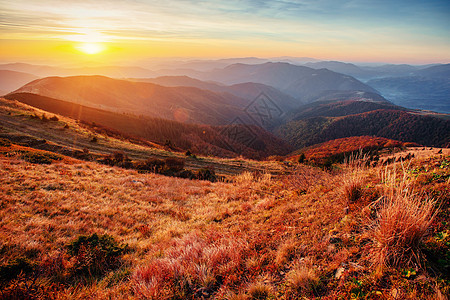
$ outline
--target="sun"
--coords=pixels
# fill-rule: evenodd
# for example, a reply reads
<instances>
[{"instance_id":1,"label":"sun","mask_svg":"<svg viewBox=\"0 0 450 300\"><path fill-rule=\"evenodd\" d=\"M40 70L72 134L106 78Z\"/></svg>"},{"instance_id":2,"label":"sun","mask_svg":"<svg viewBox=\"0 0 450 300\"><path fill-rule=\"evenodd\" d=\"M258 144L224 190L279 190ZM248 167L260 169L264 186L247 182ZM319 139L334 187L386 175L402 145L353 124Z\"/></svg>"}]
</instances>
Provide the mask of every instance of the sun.
<instances>
[{"instance_id":1,"label":"sun","mask_svg":"<svg viewBox=\"0 0 450 300\"><path fill-rule=\"evenodd\" d=\"M82 43L75 47L78 49L78 50L86 54L93 55L93 54L97 54L103 51L105 48L104 46L98 43Z\"/></svg>"}]
</instances>

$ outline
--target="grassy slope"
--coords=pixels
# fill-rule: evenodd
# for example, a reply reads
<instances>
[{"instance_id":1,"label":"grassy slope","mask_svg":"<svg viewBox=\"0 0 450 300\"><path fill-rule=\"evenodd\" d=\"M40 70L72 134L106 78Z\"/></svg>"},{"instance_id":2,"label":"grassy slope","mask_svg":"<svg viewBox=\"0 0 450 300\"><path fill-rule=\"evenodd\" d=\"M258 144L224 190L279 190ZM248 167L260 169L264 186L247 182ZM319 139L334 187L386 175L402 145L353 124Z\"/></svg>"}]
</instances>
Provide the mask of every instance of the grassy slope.
<instances>
[{"instance_id":1,"label":"grassy slope","mask_svg":"<svg viewBox=\"0 0 450 300\"><path fill-rule=\"evenodd\" d=\"M371 202L383 194L386 184L382 177L383 168L366 169L346 168L331 174L302 165L295 175L273 179L266 175L257 178L247 173L236 177L233 183L213 183L172 178L103 166L91 162L67 161L54 162L50 166L25 163L18 155L0 156L0 263L4 266L19 257L25 257L39 265L22 278L4 282L3 294L12 290L49 296L51 292L57 298L90 299L178 298L259 299L295 299L302 296L330 299L342 298L371 299L435 299L442 293L449 293L448 274L436 258L438 251L448 251L448 208L449 202L450 151L446 148L441 156L433 149L406 166L408 177L415 179L414 186L442 202L441 211L433 225L430 238L425 241L430 254L425 268L415 270L403 267L385 269L381 273L371 266L369 258L373 237L365 230ZM84 257L68 257L66 245L80 234L109 234L121 243L128 243L130 251L123 257L121 266L94 280L73 275L74 260ZM343 179L352 177L355 172L362 174L361 194L357 201L349 203L342 191ZM33 274L44 280L32 282ZM26 290L25 284L34 288Z\"/></svg>"},{"instance_id":2,"label":"grassy slope","mask_svg":"<svg viewBox=\"0 0 450 300\"><path fill-rule=\"evenodd\" d=\"M263 129L253 126L237 125L238 138L232 138L232 124L225 127L191 124L162 119L146 117L139 117L135 115L123 114L92 108L69 102L33 94L20 93L5 96L9 99L18 100L22 102L47 111L90 123L94 122L103 126L156 143L163 144L168 140L178 149L190 150L197 154L225 157L233 157L240 154L246 157L261 158L273 154L285 155L292 149L285 143Z\"/></svg>"},{"instance_id":3,"label":"grassy slope","mask_svg":"<svg viewBox=\"0 0 450 300\"><path fill-rule=\"evenodd\" d=\"M58 115L59 121L43 122L39 119L30 118L30 116L47 114L47 118L53 116L46 112L18 102L2 99L0 103L0 136L27 145L31 145L35 148L63 153L70 151L81 151L85 148L95 155L111 154L116 151L121 151L125 153L133 160L144 160L150 157L156 158L179 157L184 157L184 153L170 151L156 144L147 142L139 144L130 142L126 139L117 138L94 132L88 127L83 126L72 119ZM198 159L186 158L186 166L190 169L198 169L208 167L214 168L218 174L227 175L240 173L246 170L271 170L271 172L279 172L283 169L276 164L240 159L223 159L199 156ZM97 143L91 143L93 135L99 139ZM63 129L66 123L70 128Z\"/></svg>"}]
</instances>

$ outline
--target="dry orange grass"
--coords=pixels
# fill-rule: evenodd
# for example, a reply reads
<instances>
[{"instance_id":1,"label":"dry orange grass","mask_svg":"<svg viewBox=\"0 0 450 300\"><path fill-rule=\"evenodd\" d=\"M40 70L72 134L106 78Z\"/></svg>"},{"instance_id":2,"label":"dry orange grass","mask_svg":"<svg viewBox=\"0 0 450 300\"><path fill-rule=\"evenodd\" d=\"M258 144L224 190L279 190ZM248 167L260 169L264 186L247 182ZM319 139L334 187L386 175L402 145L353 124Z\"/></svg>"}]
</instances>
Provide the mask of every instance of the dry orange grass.
<instances>
[{"instance_id":1,"label":"dry orange grass","mask_svg":"<svg viewBox=\"0 0 450 300\"><path fill-rule=\"evenodd\" d=\"M385 185L396 180L375 179L380 168L358 170L370 189L382 190L385 197L377 203L378 215L368 233L374 243L370 244L365 240L363 212L355 208L346 214L347 200L342 197L342 177L353 172L350 167L343 173L332 174L312 167L300 167L292 174L276 177L265 174L244 173L231 182L217 182L197 181L168 177L73 160L69 163L64 160L47 165L38 165L25 162L18 157L0 157L0 267L20 256L25 256L40 267L48 268L37 277L45 288L49 282L59 283L53 291L55 299L165 299L169 298L194 299L248 299L267 296L277 299L292 299L302 296L330 299L348 299L357 288L363 293L377 288L389 300L390 290L396 287L396 281L381 283L368 279L372 270L364 253L371 246L373 257L380 257L386 263L393 264L392 257L401 257L400 261L409 261L410 250L427 230L413 223L425 218L426 214L414 215L414 211L427 211L427 205L413 193L401 194L398 185ZM128 244L130 251L123 256L123 265L89 284L75 283L58 279L54 274L63 274L68 263L65 252L66 246L81 234L108 234L122 244ZM401 204L392 209L392 203L400 203L405 200L410 205L409 216L404 216ZM435 171L447 178L440 162ZM429 186L442 188L443 183L432 181ZM339 279L334 277L338 268L344 268ZM428 293L422 288L416 298ZM31 277L17 284L31 283ZM436 165L438 161L433 158L428 164ZM409 220L412 226L399 226ZM403 235L409 237L404 239L390 238ZM413 291L415 282L407 282Z\"/></svg>"},{"instance_id":2,"label":"dry orange grass","mask_svg":"<svg viewBox=\"0 0 450 300\"><path fill-rule=\"evenodd\" d=\"M311 264L306 262L299 262L287 273L286 280L290 289L294 296L307 295L311 294L317 287L319 285L320 281L319 277Z\"/></svg>"},{"instance_id":3,"label":"dry orange grass","mask_svg":"<svg viewBox=\"0 0 450 300\"><path fill-rule=\"evenodd\" d=\"M342 192L344 199L351 203L356 201L362 196L362 192L365 175L365 168L367 160L367 156L360 154L352 155L346 159L344 163L345 174L343 175L342 182Z\"/></svg>"},{"instance_id":4,"label":"dry orange grass","mask_svg":"<svg viewBox=\"0 0 450 300\"><path fill-rule=\"evenodd\" d=\"M378 207L377 217L370 227L370 231L374 241L372 252L372 261L379 266L417 265L421 265L422 259L419 245L430 232L431 225L437 213L436 205L436 201L432 198L423 194L415 192L411 181L404 168L401 178L398 178L395 169L390 171L387 167L382 177L385 184L384 195L378 200L373 205Z\"/></svg>"}]
</instances>

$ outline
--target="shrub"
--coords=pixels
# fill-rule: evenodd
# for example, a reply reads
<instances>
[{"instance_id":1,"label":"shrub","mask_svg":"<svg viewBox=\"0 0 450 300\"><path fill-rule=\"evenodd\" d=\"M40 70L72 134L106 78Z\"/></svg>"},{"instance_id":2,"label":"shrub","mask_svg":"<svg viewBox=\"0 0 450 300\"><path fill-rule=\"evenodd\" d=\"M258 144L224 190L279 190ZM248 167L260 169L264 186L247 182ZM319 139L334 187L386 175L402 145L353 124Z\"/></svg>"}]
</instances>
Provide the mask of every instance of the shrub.
<instances>
[{"instance_id":1,"label":"shrub","mask_svg":"<svg viewBox=\"0 0 450 300\"><path fill-rule=\"evenodd\" d=\"M92 138L90 142L93 143L97 143L98 142L98 138L95 136L93 137Z\"/></svg>"},{"instance_id":2,"label":"shrub","mask_svg":"<svg viewBox=\"0 0 450 300\"><path fill-rule=\"evenodd\" d=\"M180 171L177 175L177 177L189 179L195 179L196 175L190 170L182 170L184 171Z\"/></svg>"},{"instance_id":3,"label":"shrub","mask_svg":"<svg viewBox=\"0 0 450 300\"><path fill-rule=\"evenodd\" d=\"M21 155L21 158L28 162L38 164L50 164L55 160L61 160L62 158L61 156L56 154L43 152L26 152Z\"/></svg>"},{"instance_id":4,"label":"shrub","mask_svg":"<svg viewBox=\"0 0 450 300\"><path fill-rule=\"evenodd\" d=\"M73 257L75 261L72 272L76 275L84 277L91 276L100 276L104 274L108 271L117 268L120 264L122 255L127 251L127 245L119 245L114 239L114 238L108 235L101 235L93 234L89 236L81 235L67 246L68 254Z\"/></svg>"},{"instance_id":5,"label":"shrub","mask_svg":"<svg viewBox=\"0 0 450 300\"><path fill-rule=\"evenodd\" d=\"M46 122L50 121L49 120L45 114L43 114L41 118L42 121Z\"/></svg>"},{"instance_id":6,"label":"shrub","mask_svg":"<svg viewBox=\"0 0 450 300\"><path fill-rule=\"evenodd\" d=\"M174 158L167 158L166 157L165 162L166 169L176 172L180 171L184 169L185 163L184 159Z\"/></svg>"},{"instance_id":7,"label":"shrub","mask_svg":"<svg viewBox=\"0 0 450 300\"><path fill-rule=\"evenodd\" d=\"M216 182L218 178L217 177L214 171L215 170L207 169L202 169L204 168L200 169L196 172L195 178L199 180L207 180L212 182Z\"/></svg>"},{"instance_id":8,"label":"shrub","mask_svg":"<svg viewBox=\"0 0 450 300\"><path fill-rule=\"evenodd\" d=\"M49 283L48 281L38 278L27 278L23 273L15 279L10 282L0 290L0 299L17 300L45 299L55 299L59 288L57 284L53 283Z\"/></svg>"},{"instance_id":9,"label":"shrub","mask_svg":"<svg viewBox=\"0 0 450 300\"><path fill-rule=\"evenodd\" d=\"M147 171L156 173L160 173L163 169L165 164L163 160L154 158L149 158L148 160L136 162L134 166L137 170L142 171Z\"/></svg>"}]
</instances>

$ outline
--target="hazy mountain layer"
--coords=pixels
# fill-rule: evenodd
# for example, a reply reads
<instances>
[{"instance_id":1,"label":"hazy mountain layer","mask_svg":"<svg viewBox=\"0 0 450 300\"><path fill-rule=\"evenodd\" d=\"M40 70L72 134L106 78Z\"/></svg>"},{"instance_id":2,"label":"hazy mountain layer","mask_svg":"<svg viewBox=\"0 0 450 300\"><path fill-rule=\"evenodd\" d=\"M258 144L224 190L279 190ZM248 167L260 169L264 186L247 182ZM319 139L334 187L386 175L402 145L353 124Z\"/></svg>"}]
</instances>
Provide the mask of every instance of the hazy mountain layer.
<instances>
[{"instance_id":1,"label":"hazy mountain layer","mask_svg":"<svg viewBox=\"0 0 450 300\"><path fill-rule=\"evenodd\" d=\"M325 69L315 70L311 68L284 63L266 63L257 65L235 64L225 68L206 73L200 79L217 81L226 84L234 84L246 82L251 82L260 83L274 87L291 96L304 102L312 102L322 93L329 90L348 91L363 91L377 93L376 90L350 76L341 74Z\"/></svg>"},{"instance_id":2,"label":"hazy mountain layer","mask_svg":"<svg viewBox=\"0 0 450 300\"><path fill-rule=\"evenodd\" d=\"M34 81L19 89L14 93L30 93L67 101L87 106L118 112L123 112L162 118L184 122L210 124L216 125L223 124L229 124L234 118L245 115L242 108L247 105L247 101L243 99L230 94L221 94L192 87L164 87L156 84L121 80L100 76L76 76L74 77L50 77Z\"/></svg>"},{"instance_id":3,"label":"hazy mountain layer","mask_svg":"<svg viewBox=\"0 0 450 300\"><path fill-rule=\"evenodd\" d=\"M13 91L34 80L38 78L37 76L30 74L21 72L6 70L0 70L0 90L2 95Z\"/></svg>"}]
</instances>

